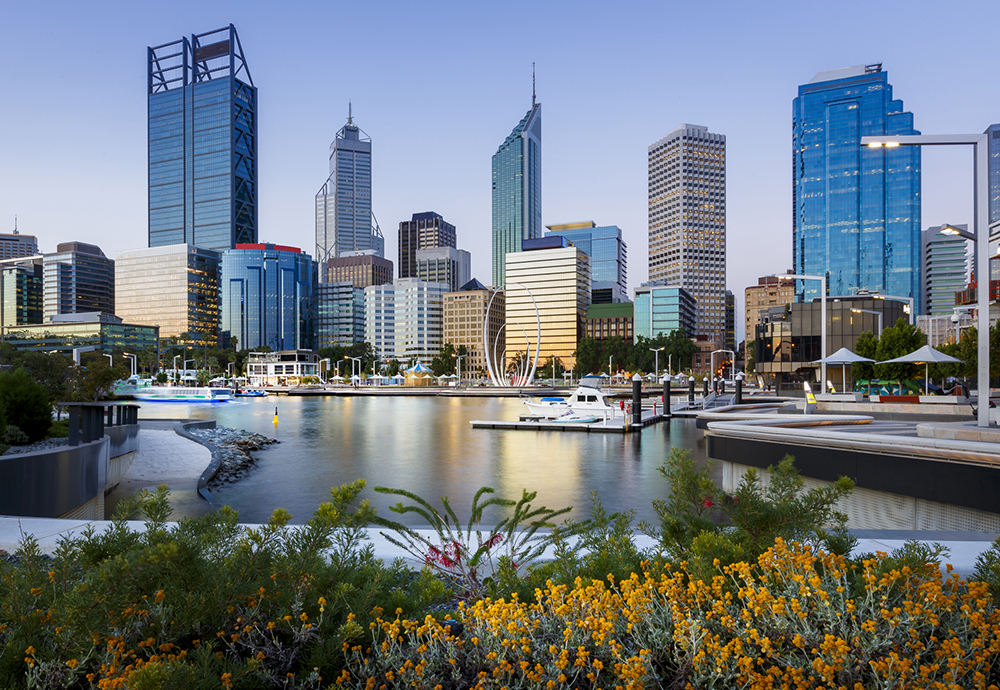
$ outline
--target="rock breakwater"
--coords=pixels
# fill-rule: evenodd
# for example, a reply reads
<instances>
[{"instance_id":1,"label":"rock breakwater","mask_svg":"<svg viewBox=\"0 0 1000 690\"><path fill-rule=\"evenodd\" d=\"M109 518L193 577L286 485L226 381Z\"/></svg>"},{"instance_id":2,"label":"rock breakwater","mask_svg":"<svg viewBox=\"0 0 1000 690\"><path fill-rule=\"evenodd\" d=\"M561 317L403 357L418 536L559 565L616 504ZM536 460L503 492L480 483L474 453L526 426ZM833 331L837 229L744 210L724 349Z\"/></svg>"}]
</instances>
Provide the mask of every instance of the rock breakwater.
<instances>
[{"instance_id":1,"label":"rock breakwater","mask_svg":"<svg viewBox=\"0 0 1000 690\"><path fill-rule=\"evenodd\" d=\"M250 453L265 449L278 441L260 434L228 427L217 427L213 429L190 429L191 434L212 444L217 448L221 459L219 470L208 484L209 489L218 488L245 478L256 465L257 459Z\"/></svg>"}]
</instances>

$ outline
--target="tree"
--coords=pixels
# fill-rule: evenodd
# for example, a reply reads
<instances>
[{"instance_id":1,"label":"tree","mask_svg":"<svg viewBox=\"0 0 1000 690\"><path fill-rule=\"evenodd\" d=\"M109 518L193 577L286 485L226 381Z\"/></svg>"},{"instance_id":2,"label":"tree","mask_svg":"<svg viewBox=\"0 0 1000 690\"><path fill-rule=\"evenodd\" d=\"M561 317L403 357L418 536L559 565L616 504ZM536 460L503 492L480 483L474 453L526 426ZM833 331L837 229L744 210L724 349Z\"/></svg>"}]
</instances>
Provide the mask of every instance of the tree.
<instances>
[{"instance_id":1,"label":"tree","mask_svg":"<svg viewBox=\"0 0 1000 690\"><path fill-rule=\"evenodd\" d=\"M603 353L601 342L591 337L584 337L578 343L574 355L575 362L574 367L574 372L576 376L580 376L593 373L598 373L600 370L601 362L605 360Z\"/></svg>"},{"instance_id":2,"label":"tree","mask_svg":"<svg viewBox=\"0 0 1000 690\"><path fill-rule=\"evenodd\" d=\"M18 368L14 370L8 370L0 374L0 401L6 413L6 423L14 425L27 435L29 441L33 443L42 440L46 435L52 423L52 406L47 389L35 382L26 369Z\"/></svg>"},{"instance_id":3,"label":"tree","mask_svg":"<svg viewBox=\"0 0 1000 690\"><path fill-rule=\"evenodd\" d=\"M544 378L552 378L554 382L558 380L566 369L559 358L554 356L544 362L539 364L538 370L535 377Z\"/></svg>"},{"instance_id":4,"label":"tree","mask_svg":"<svg viewBox=\"0 0 1000 690\"><path fill-rule=\"evenodd\" d=\"M854 346L854 352L859 355L871 359L875 359L878 343L878 339L872 331L865 331L859 337ZM860 362L852 366L852 373L855 380L869 380L873 378L874 374L874 364L865 362Z\"/></svg>"},{"instance_id":5,"label":"tree","mask_svg":"<svg viewBox=\"0 0 1000 690\"><path fill-rule=\"evenodd\" d=\"M914 325L909 324L907 320L901 317L894 326L883 330L882 334L878 341L875 359L879 362L899 357L910 353L923 346L925 342L925 335ZM876 364L876 373L884 379L899 380L913 377L915 365L906 363L896 364Z\"/></svg>"},{"instance_id":6,"label":"tree","mask_svg":"<svg viewBox=\"0 0 1000 690\"><path fill-rule=\"evenodd\" d=\"M450 375L455 372L456 366L456 350L453 344L449 342L444 344L437 356L433 358L431 366L434 376L439 376Z\"/></svg>"},{"instance_id":7,"label":"tree","mask_svg":"<svg viewBox=\"0 0 1000 690\"><path fill-rule=\"evenodd\" d=\"M670 332L662 342L665 349L661 354L661 358L672 355L672 361L674 370L679 371L690 369L692 358L698 350L697 345L685 334L683 330L677 329ZM658 343L663 336L661 334L654 342ZM659 345L652 345L655 347Z\"/></svg>"},{"instance_id":8,"label":"tree","mask_svg":"<svg viewBox=\"0 0 1000 690\"><path fill-rule=\"evenodd\" d=\"M122 366L112 368L103 356L98 355L89 359L84 358L85 366L74 367L70 373L68 392L68 397L71 401L80 402L94 402L112 397L114 386L117 381L127 377L128 373Z\"/></svg>"},{"instance_id":9,"label":"tree","mask_svg":"<svg viewBox=\"0 0 1000 690\"><path fill-rule=\"evenodd\" d=\"M745 355L744 359L745 363L744 367L747 374L751 374L755 373L755 361L754 357L755 353L755 341L747 341L745 344Z\"/></svg>"}]
</instances>

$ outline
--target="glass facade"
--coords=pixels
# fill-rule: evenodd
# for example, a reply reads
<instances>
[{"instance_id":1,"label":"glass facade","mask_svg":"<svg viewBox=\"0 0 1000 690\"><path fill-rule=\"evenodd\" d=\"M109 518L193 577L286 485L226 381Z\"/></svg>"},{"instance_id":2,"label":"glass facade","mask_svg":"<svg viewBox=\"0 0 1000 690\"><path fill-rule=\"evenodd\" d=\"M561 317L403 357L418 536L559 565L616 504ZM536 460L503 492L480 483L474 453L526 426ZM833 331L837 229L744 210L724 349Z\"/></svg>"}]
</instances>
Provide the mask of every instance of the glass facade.
<instances>
[{"instance_id":1,"label":"glass facade","mask_svg":"<svg viewBox=\"0 0 1000 690\"><path fill-rule=\"evenodd\" d=\"M469 282L471 275L471 256L469 252L464 250L458 250L452 247L437 247L439 248L420 249L415 252L415 259L416 277L427 282L447 283L449 291L455 291Z\"/></svg>"},{"instance_id":2,"label":"glass facade","mask_svg":"<svg viewBox=\"0 0 1000 690\"><path fill-rule=\"evenodd\" d=\"M533 102L532 107L497 150L492 159L492 275L493 285L499 287L503 285L505 274L505 258L508 253L521 251L522 240L539 238L542 234L541 213L541 104Z\"/></svg>"},{"instance_id":3,"label":"glass facade","mask_svg":"<svg viewBox=\"0 0 1000 690\"><path fill-rule=\"evenodd\" d=\"M709 132L707 127L685 123L671 131L663 138L648 147L648 280L683 287L696 301L697 309L694 336L703 337L721 347L725 341L726 235L726 135Z\"/></svg>"},{"instance_id":4,"label":"glass facade","mask_svg":"<svg viewBox=\"0 0 1000 690\"><path fill-rule=\"evenodd\" d=\"M362 253L352 253L348 255L329 259L326 264L327 281L332 282L342 282L347 281L362 289L372 285L379 285L393 282L393 265L391 261L375 255L369 251Z\"/></svg>"},{"instance_id":5,"label":"glass facade","mask_svg":"<svg viewBox=\"0 0 1000 690\"><path fill-rule=\"evenodd\" d=\"M28 260L15 265L4 265L0 274L0 322L4 328L29 324L39 324L43 322L43 276L42 263Z\"/></svg>"},{"instance_id":6,"label":"glass facade","mask_svg":"<svg viewBox=\"0 0 1000 690\"><path fill-rule=\"evenodd\" d=\"M316 259L322 265L332 258L343 256L346 252L371 250L379 257L384 257L384 239L372 214L372 140L353 123L353 118L349 116L347 124L339 131L330 147L329 160L330 176L315 197Z\"/></svg>"},{"instance_id":7,"label":"glass facade","mask_svg":"<svg viewBox=\"0 0 1000 690\"><path fill-rule=\"evenodd\" d=\"M197 342L217 343L219 335L219 287L221 255L217 252L185 244L126 251L116 257L115 268L116 314L127 322L159 325L161 338L177 337L183 334Z\"/></svg>"},{"instance_id":8,"label":"glass facade","mask_svg":"<svg viewBox=\"0 0 1000 690\"><path fill-rule=\"evenodd\" d=\"M221 272L221 339L225 344L231 336L238 338L238 345L242 350L269 346L274 351L312 348L313 332L311 298L314 279L314 266L310 257L297 248L270 244L241 245L222 253Z\"/></svg>"},{"instance_id":9,"label":"glass facade","mask_svg":"<svg viewBox=\"0 0 1000 690\"><path fill-rule=\"evenodd\" d=\"M188 244L219 251L241 244L257 242L257 95L234 26L224 28L148 49L148 119L149 247Z\"/></svg>"},{"instance_id":10,"label":"glass facade","mask_svg":"<svg viewBox=\"0 0 1000 690\"><path fill-rule=\"evenodd\" d=\"M114 289L115 266L113 260L107 258L97 246L79 242L60 243L55 253L43 255L43 310L46 321L53 315L95 312L115 314Z\"/></svg>"},{"instance_id":11,"label":"glass facade","mask_svg":"<svg viewBox=\"0 0 1000 690\"><path fill-rule=\"evenodd\" d=\"M941 225L924 230L922 234L922 290L924 301L924 313L928 315L950 315L954 313L955 293L965 289L968 276L967 240L959 236L941 233ZM963 230L967 230L967 225L956 225Z\"/></svg>"},{"instance_id":12,"label":"glass facade","mask_svg":"<svg viewBox=\"0 0 1000 690\"><path fill-rule=\"evenodd\" d=\"M105 315L104 320L94 319L77 322L46 323L35 325L25 325L8 331L5 336L5 341L18 349L38 349L46 351L57 351L64 354L72 354L73 348L93 346L104 352L123 351L134 353L147 349L157 352L159 342L158 327L123 323L111 315Z\"/></svg>"},{"instance_id":13,"label":"glass facade","mask_svg":"<svg viewBox=\"0 0 1000 690\"><path fill-rule=\"evenodd\" d=\"M681 330L688 338L694 338L696 325L696 304L694 298L681 286L656 285L648 283L635 289L634 300L634 336L654 339L661 335L666 336L676 330Z\"/></svg>"},{"instance_id":14,"label":"glass facade","mask_svg":"<svg viewBox=\"0 0 1000 690\"><path fill-rule=\"evenodd\" d=\"M10 234L4 233L0 233L0 260L32 256L38 254L37 238L32 235L24 235L20 234L16 232Z\"/></svg>"},{"instance_id":15,"label":"glass facade","mask_svg":"<svg viewBox=\"0 0 1000 690\"><path fill-rule=\"evenodd\" d=\"M628 287L627 274L627 246L622 237L621 229L617 226L597 226L592 222L547 226L548 230L547 235L559 235L564 237L590 257L591 265L592 291L612 287L616 297L613 301L622 301L626 299ZM597 301L592 294L592 302Z\"/></svg>"},{"instance_id":16,"label":"glass facade","mask_svg":"<svg viewBox=\"0 0 1000 690\"><path fill-rule=\"evenodd\" d=\"M379 358L394 358L405 363L415 360L428 366L441 350L443 331L443 294L449 291L448 285L423 281L416 278L403 278L386 285L372 286L365 289L365 341L374 345Z\"/></svg>"},{"instance_id":17,"label":"glass facade","mask_svg":"<svg viewBox=\"0 0 1000 690\"><path fill-rule=\"evenodd\" d=\"M399 225L398 246L398 278L417 277L416 250L449 247L456 247L456 227L445 221L442 216L434 212L414 213L410 221L401 221ZM458 285L464 285L464 281Z\"/></svg>"},{"instance_id":18,"label":"glass facade","mask_svg":"<svg viewBox=\"0 0 1000 690\"><path fill-rule=\"evenodd\" d=\"M892 100L892 88L879 64L820 73L800 89L793 103L793 262L795 274L827 276L828 294L848 295L860 289L914 298L917 313L924 313L920 288L921 206L920 147L868 148L859 143L862 136L920 134L913 126L913 114L903 110L902 100ZM818 281L799 281L797 291L804 302L819 295Z\"/></svg>"},{"instance_id":19,"label":"glass facade","mask_svg":"<svg viewBox=\"0 0 1000 690\"><path fill-rule=\"evenodd\" d=\"M337 282L317 285L313 287L313 297L315 340L315 349L336 346L349 346L364 341L364 290L355 286L350 282Z\"/></svg>"},{"instance_id":20,"label":"glass facade","mask_svg":"<svg viewBox=\"0 0 1000 690\"><path fill-rule=\"evenodd\" d=\"M583 321L590 304L591 280L590 261L588 255L579 248L570 246L563 248L530 250L507 254L506 258L505 331L508 364L513 359L530 351L533 362L535 350L539 351L539 364L554 356L560 359L567 368L584 330ZM538 317L541 321L541 343L538 347Z\"/></svg>"}]
</instances>

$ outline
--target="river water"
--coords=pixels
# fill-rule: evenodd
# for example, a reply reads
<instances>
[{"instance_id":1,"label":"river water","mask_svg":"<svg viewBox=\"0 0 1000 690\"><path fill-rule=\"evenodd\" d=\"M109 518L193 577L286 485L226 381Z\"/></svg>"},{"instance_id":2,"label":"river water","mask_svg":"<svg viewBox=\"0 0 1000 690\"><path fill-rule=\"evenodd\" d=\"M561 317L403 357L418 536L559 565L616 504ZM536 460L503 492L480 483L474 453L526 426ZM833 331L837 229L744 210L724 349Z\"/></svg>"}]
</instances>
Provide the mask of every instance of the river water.
<instances>
[{"instance_id":1,"label":"river water","mask_svg":"<svg viewBox=\"0 0 1000 690\"><path fill-rule=\"evenodd\" d=\"M655 521L652 499L666 497L669 485L657 470L673 446L689 449L697 459L705 460L705 439L693 420L677 419L628 434L472 429L470 420L516 420L525 410L520 400L507 398L419 397L391 396L270 397L215 404L142 403L141 418L173 418L214 419L221 426L241 428L276 438L281 442L256 454L259 463L246 479L212 491L218 500L237 509L243 522L263 522L279 507L287 509L298 524L307 520L320 503L330 499L330 488L362 478L368 483L364 494L381 514L415 525L425 521L414 515L402 519L388 511L400 498L373 493L372 486L407 489L437 505L440 496L447 496L460 519L468 520L473 495L482 486L493 487L499 496L520 499L522 489L538 492L534 506L574 507L569 516L579 520L589 516L590 494L596 491L608 511L636 510L637 520ZM484 516L485 525L498 521L498 512ZM174 512L173 518L185 517L183 512ZM279 422L273 424L276 406Z\"/></svg>"}]
</instances>

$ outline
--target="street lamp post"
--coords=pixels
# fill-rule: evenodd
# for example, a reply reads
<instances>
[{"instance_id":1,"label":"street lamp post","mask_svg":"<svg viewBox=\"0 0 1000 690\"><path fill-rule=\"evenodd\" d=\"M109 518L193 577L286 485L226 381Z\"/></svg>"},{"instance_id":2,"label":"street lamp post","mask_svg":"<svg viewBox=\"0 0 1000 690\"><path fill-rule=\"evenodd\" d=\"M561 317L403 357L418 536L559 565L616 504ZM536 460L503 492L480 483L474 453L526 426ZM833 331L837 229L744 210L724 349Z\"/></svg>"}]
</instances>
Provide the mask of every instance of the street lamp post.
<instances>
[{"instance_id":1,"label":"street lamp post","mask_svg":"<svg viewBox=\"0 0 1000 690\"><path fill-rule=\"evenodd\" d=\"M610 356L609 357L609 386L610 384L610 379L613 375L612 367L612 363L613 355L612 355Z\"/></svg>"},{"instance_id":2,"label":"street lamp post","mask_svg":"<svg viewBox=\"0 0 1000 690\"><path fill-rule=\"evenodd\" d=\"M663 350L665 346L661 346L660 348L647 348L655 353L654 358L654 379L657 383L659 382L658 369L658 353Z\"/></svg>"},{"instance_id":3,"label":"street lamp post","mask_svg":"<svg viewBox=\"0 0 1000 690\"><path fill-rule=\"evenodd\" d=\"M851 312L856 313L866 313L875 315L878 319L878 329L877 334L880 339L883 329L883 314L880 312L872 310L861 309L855 308L851 308Z\"/></svg>"},{"instance_id":4,"label":"street lamp post","mask_svg":"<svg viewBox=\"0 0 1000 690\"><path fill-rule=\"evenodd\" d=\"M131 360L131 373L134 377L137 373L137 357L135 354L123 353L123 356Z\"/></svg>"},{"instance_id":5,"label":"street lamp post","mask_svg":"<svg viewBox=\"0 0 1000 690\"><path fill-rule=\"evenodd\" d=\"M861 138L861 145L871 148L891 148L899 146L946 145L972 145L974 154L974 231L976 246L975 253L976 263L982 275L977 275L978 329L978 400L977 423L980 428L990 426L989 411L990 385L989 366L989 227L989 141L987 133L982 134L865 136Z\"/></svg>"},{"instance_id":6,"label":"street lamp post","mask_svg":"<svg viewBox=\"0 0 1000 690\"><path fill-rule=\"evenodd\" d=\"M329 358L324 358L319 360L318 365L322 365L323 361L327 363L327 372L331 365L331 359ZM323 379L325 385L326 381L327 383L328 377L325 379Z\"/></svg>"},{"instance_id":7,"label":"street lamp post","mask_svg":"<svg viewBox=\"0 0 1000 690\"><path fill-rule=\"evenodd\" d=\"M714 368L714 355L717 353L727 353L731 355L731 378L735 381L735 353L731 350L723 349L712 351L710 358L710 365L712 370L713 376L715 371Z\"/></svg>"},{"instance_id":8,"label":"street lamp post","mask_svg":"<svg viewBox=\"0 0 1000 690\"><path fill-rule=\"evenodd\" d=\"M779 280L785 279L816 280L820 281L821 285L820 295L821 297L821 365L821 387L825 386L827 375L827 366L825 361L827 354L827 331L826 290L826 276L820 276L800 275L792 274L778 275Z\"/></svg>"},{"instance_id":9,"label":"street lamp post","mask_svg":"<svg viewBox=\"0 0 1000 690\"><path fill-rule=\"evenodd\" d=\"M103 353L104 355L105 356L109 358L109 366L113 367L113 357L111 354Z\"/></svg>"},{"instance_id":10,"label":"street lamp post","mask_svg":"<svg viewBox=\"0 0 1000 690\"><path fill-rule=\"evenodd\" d=\"M915 318L914 299L911 297L907 297L876 294L869 294L868 296L874 299L885 300L890 300L906 302L907 306L903 308L908 314L910 325L915 325Z\"/></svg>"},{"instance_id":11,"label":"street lamp post","mask_svg":"<svg viewBox=\"0 0 1000 690\"><path fill-rule=\"evenodd\" d=\"M362 357L349 357L352 361L352 380L354 376L354 362L357 362L359 382L360 385L361 365Z\"/></svg>"},{"instance_id":12,"label":"street lamp post","mask_svg":"<svg viewBox=\"0 0 1000 690\"><path fill-rule=\"evenodd\" d=\"M461 386L461 360L469 355L457 355L457 353L453 353L451 356L457 359L458 385Z\"/></svg>"}]
</instances>

